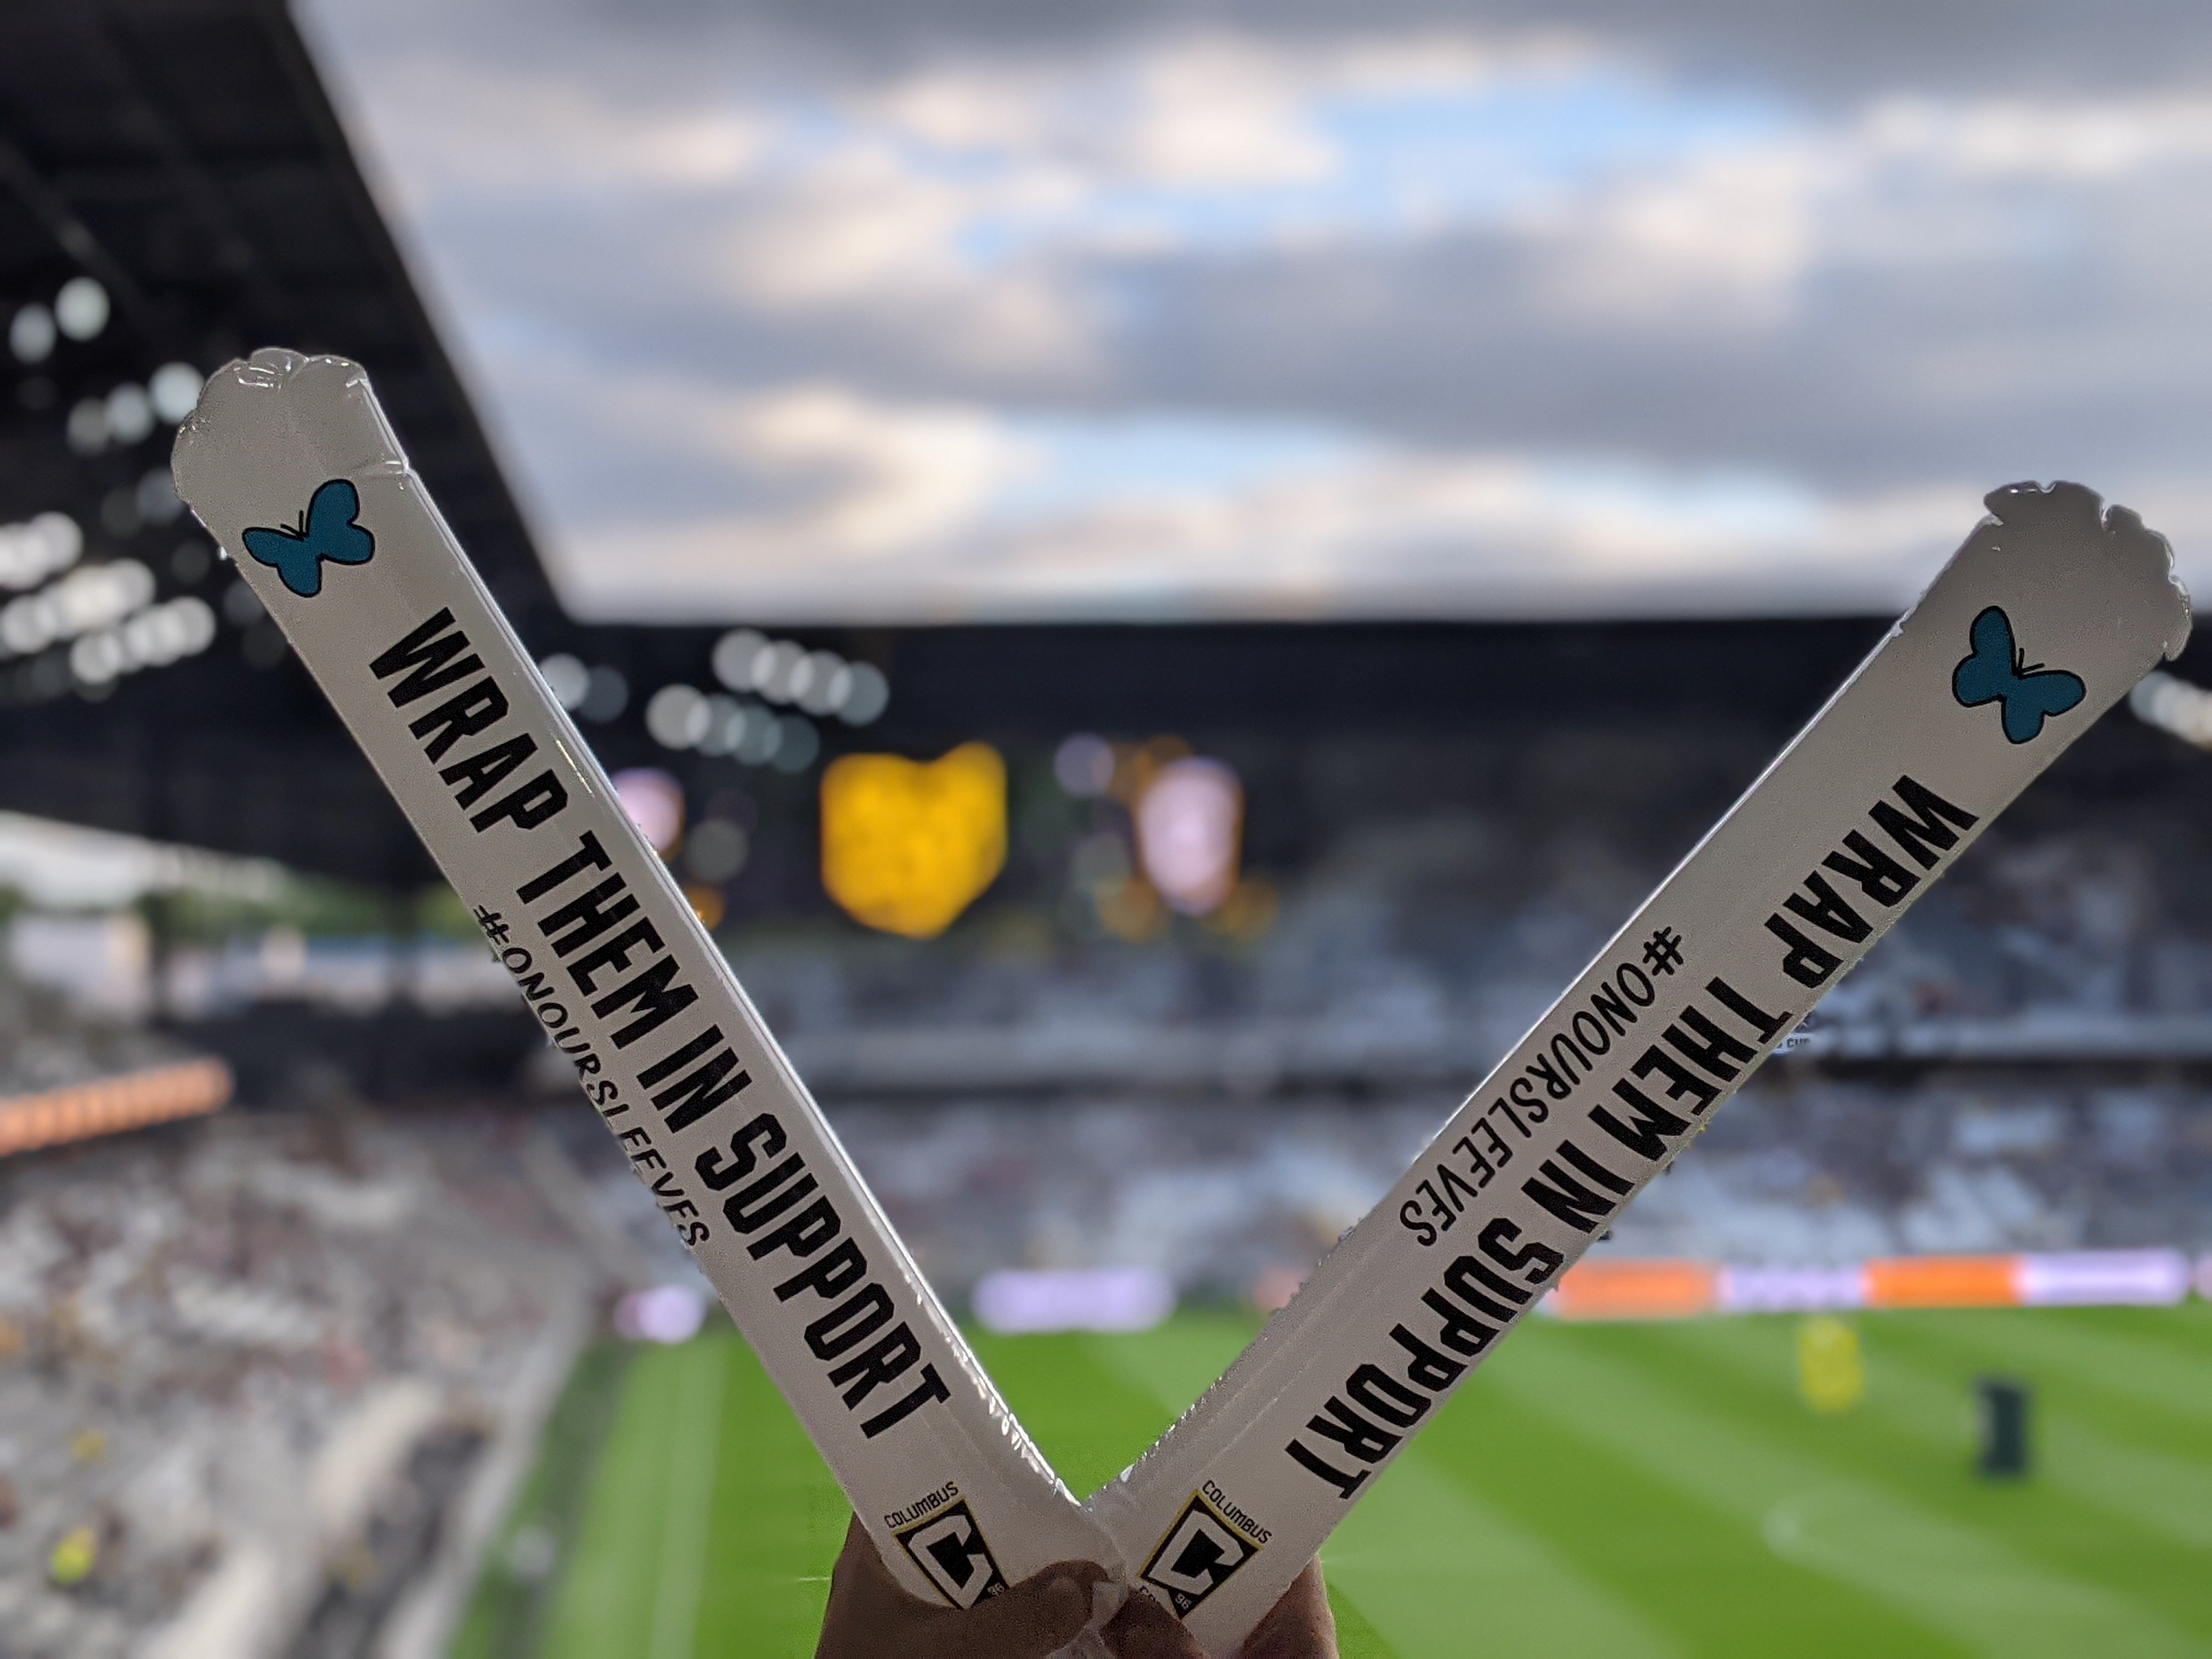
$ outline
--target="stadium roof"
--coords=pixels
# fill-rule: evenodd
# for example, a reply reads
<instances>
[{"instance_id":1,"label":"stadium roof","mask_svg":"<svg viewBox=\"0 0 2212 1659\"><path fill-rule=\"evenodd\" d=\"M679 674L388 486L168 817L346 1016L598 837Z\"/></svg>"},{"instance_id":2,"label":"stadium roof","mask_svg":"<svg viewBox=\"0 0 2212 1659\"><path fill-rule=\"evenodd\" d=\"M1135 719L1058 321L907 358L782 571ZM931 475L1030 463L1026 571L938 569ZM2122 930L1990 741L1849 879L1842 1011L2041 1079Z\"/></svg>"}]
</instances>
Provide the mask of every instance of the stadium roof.
<instances>
[{"instance_id":1,"label":"stadium roof","mask_svg":"<svg viewBox=\"0 0 2212 1659\"><path fill-rule=\"evenodd\" d=\"M416 881L429 874L413 839L303 673L245 605L223 604L233 582L163 489L170 425L149 415L145 393L162 364L185 363L201 374L264 343L338 352L372 364L380 394L416 465L516 623L534 638L560 620L520 513L364 182L285 8L276 0L17 0L0 11L0 305L12 330L7 395L0 413L0 525L58 510L82 529L82 567L131 559L153 574L155 603L197 595L222 620L204 653L86 690L70 671L68 636L27 651L44 630L25 624L0 656L0 805L375 879ZM58 295L86 276L98 283L108 316L87 338L71 337L102 309L79 288L76 313Z\"/></svg>"}]
</instances>

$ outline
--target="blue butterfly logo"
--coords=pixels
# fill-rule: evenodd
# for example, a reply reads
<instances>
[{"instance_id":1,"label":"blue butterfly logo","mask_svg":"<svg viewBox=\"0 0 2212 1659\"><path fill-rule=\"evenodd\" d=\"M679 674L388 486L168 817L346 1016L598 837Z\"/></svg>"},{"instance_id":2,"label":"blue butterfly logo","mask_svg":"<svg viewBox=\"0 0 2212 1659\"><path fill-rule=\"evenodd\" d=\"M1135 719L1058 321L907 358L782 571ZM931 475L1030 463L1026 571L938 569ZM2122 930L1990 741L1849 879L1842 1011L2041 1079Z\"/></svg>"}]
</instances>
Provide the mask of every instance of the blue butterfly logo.
<instances>
[{"instance_id":1,"label":"blue butterfly logo","mask_svg":"<svg viewBox=\"0 0 2212 1659\"><path fill-rule=\"evenodd\" d=\"M361 509L357 488L349 480L333 477L317 487L298 526L294 528L248 527L242 535L247 552L258 562L276 570L287 589L303 598L313 598L321 591L323 561L348 565L363 564L372 558L375 544L373 534L356 522Z\"/></svg>"},{"instance_id":2,"label":"blue butterfly logo","mask_svg":"<svg viewBox=\"0 0 2212 1659\"><path fill-rule=\"evenodd\" d=\"M2064 714L2082 702L2087 693L2084 681L2073 672L2024 663L2024 653L2016 647L2010 619L2001 607L1989 606L1975 618L1969 630L1971 653L1958 663L1953 676L1953 695L1962 707L1973 708L1995 701L2002 703L2002 724L2007 738L2014 744L2026 744L2039 735L2046 717Z\"/></svg>"}]
</instances>

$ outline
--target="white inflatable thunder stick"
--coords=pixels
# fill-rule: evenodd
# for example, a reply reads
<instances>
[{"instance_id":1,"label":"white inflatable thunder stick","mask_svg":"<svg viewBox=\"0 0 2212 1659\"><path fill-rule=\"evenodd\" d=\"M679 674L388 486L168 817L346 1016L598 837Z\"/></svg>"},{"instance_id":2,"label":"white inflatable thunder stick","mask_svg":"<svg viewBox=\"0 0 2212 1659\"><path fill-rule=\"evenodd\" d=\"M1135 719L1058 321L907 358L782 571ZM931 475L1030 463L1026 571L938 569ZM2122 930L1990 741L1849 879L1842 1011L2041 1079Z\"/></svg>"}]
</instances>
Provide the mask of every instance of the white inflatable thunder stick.
<instances>
[{"instance_id":1,"label":"white inflatable thunder stick","mask_svg":"<svg viewBox=\"0 0 2212 1659\"><path fill-rule=\"evenodd\" d=\"M586 1096L694 1255L824 1456L891 1569L915 1594L964 1607L1055 1559L1112 1559L1109 1547L1025 1436L956 1331L813 1102L488 594L399 448L358 365L264 349L214 374L174 447L176 485L297 651L499 954L550 1038L577 1067Z\"/></svg>"},{"instance_id":2,"label":"white inflatable thunder stick","mask_svg":"<svg viewBox=\"0 0 2212 1659\"><path fill-rule=\"evenodd\" d=\"M1523 1313L1698 1131L1760 1060L2030 781L2190 633L2191 614L2163 539L2079 485L2008 487L1914 609L1451 1119L1386 1199L1352 1231L1230 1370L1139 1463L1090 1501L1142 1587L1176 1610L1210 1655L1231 1654L1395 1455Z\"/></svg>"}]
</instances>

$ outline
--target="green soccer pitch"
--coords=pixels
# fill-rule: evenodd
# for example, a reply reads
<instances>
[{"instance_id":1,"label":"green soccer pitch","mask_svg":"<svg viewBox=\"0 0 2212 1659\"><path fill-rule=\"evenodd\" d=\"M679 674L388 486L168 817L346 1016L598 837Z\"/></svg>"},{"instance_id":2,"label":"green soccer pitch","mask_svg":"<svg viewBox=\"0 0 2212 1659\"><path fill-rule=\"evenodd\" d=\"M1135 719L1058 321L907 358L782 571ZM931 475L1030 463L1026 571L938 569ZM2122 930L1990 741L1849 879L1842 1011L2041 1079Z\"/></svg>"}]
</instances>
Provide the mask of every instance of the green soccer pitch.
<instances>
[{"instance_id":1,"label":"green soccer pitch","mask_svg":"<svg viewBox=\"0 0 2212 1659\"><path fill-rule=\"evenodd\" d=\"M1862 1316L1869 1389L1855 1410L1819 1417L1798 1396L1794 1319L1748 1318L1638 1326L1528 1322L1353 1510L1323 1553L1347 1659L1705 1656L2212 1656L2212 1306L2175 1309ZM543 1458L479 1589L456 1659L729 1659L809 1655L847 1512L834 1485L744 1345L723 1327L680 1349L593 1351L563 1398ZM1144 1336L978 1337L977 1350L1023 1422L1079 1493L1109 1480L1217 1375L1255 1328L1237 1317L1184 1316ZM2036 1389L2033 1474L1997 1484L1972 1473L1972 1380L1990 1372L2021 1377Z\"/></svg>"}]
</instances>

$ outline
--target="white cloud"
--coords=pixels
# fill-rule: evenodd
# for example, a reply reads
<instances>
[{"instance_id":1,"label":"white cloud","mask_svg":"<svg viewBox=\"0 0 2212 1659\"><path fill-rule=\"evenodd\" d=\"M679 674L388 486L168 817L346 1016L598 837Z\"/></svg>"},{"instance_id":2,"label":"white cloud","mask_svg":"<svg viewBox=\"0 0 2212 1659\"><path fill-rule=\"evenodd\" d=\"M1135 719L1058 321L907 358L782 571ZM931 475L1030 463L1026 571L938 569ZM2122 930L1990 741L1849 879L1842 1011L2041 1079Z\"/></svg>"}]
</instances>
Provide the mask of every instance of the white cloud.
<instances>
[{"instance_id":1,"label":"white cloud","mask_svg":"<svg viewBox=\"0 0 2212 1659\"><path fill-rule=\"evenodd\" d=\"M1382 453L1212 495L1130 500L1001 534L984 572L1008 604L1128 615L1161 608L1230 615L1414 615L1616 614L1652 608L1709 611L1767 607L1783 589L1796 608L1881 607L1913 590L1978 516L1972 490L1930 488L1859 501L1829 501L1757 482L1694 480L1507 453L1416 454ZM980 590L970 603L987 607L994 599Z\"/></svg>"},{"instance_id":2,"label":"white cloud","mask_svg":"<svg viewBox=\"0 0 2212 1659\"><path fill-rule=\"evenodd\" d=\"M906 49L815 58L738 51L750 11L678 28L548 11L512 52L486 43L501 9L415 0L403 31L364 0L312 0L345 25L355 94L437 289L459 298L457 338L574 599L602 614L831 616L1680 610L1899 603L1972 521L1980 487L2036 469L2129 475L2152 522L2212 522L2177 459L2212 441L2202 398L2212 99L2164 70L2070 85L2063 69L1901 88L1918 58L1798 102L1786 75L1745 93L1668 62L1661 33L1571 38L1357 21L1328 33L1248 26L933 47L927 0ZM1016 517L1013 482L1050 476L1034 428L1134 410L1200 422L1307 423L1346 434L1341 454L1170 490L1141 469Z\"/></svg>"},{"instance_id":3,"label":"white cloud","mask_svg":"<svg viewBox=\"0 0 2212 1659\"><path fill-rule=\"evenodd\" d=\"M1085 59L1029 58L937 64L862 91L845 105L856 120L942 152L997 155L1080 174L1094 190L1136 185L1197 190L1307 185L1339 173L1346 156L1316 116L1330 98L1468 95L1512 66L1559 65L1569 49L1552 40L1505 52L1468 33L1384 33L1296 45L1252 33L1199 31L1139 41Z\"/></svg>"},{"instance_id":4,"label":"white cloud","mask_svg":"<svg viewBox=\"0 0 2212 1659\"><path fill-rule=\"evenodd\" d=\"M580 376L566 385L604 428L720 464L757 503L690 520L659 520L605 526L554 538L565 587L586 604L629 604L656 591L684 605L716 592L738 592L764 572L801 570L816 585L833 589L961 532L979 520L994 495L1036 465L1033 452L982 410L950 404L873 402L836 385L801 384L740 395L662 379L599 380Z\"/></svg>"},{"instance_id":5,"label":"white cloud","mask_svg":"<svg viewBox=\"0 0 2212 1659\"><path fill-rule=\"evenodd\" d=\"M1189 188L1305 183L1326 177L1341 167L1340 154L1311 121L1312 91L1281 58L1245 40L1202 36L1156 53L1132 68L1133 94L1108 153L1113 173L1130 180Z\"/></svg>"},{"instance_id":6,"label":"white cloud","mask_svg":"<svg viewBox=\"0 0 2212 1659\"><path fill-rule=\"evenodd\" d=\"M1697 319L1727 330L1769 325L1788 316L1807 283L1843 269L1984 262L2034 254L2049 245L2054 216L2091 213L2100 195L2161 170L2178 170L2200 189L2212 156L2212 97L2110 100L1996 99L1943 101L1923 97L1880 99L1844 120L1710 148L1659 167L1598 178L1585 192L1557 192L1517 221L1516 232L1550 251L1559 275L1552 301L1607 314ZM2016 193L2021 184L2043 187L2031 203Z\"/></svg>"},{"instance_id":7,"label":"white cloud","mask_svg":"<svg viewBox=\"0 0 2212 1659\"><path fill-rule=\"evenodd\" d=\"M1316 118L1319 100L1337 93L1467 91L1493 74L1492 59L1461 36L1365 40L1352 48L1282 48L1255 37L1202 33L1145 43L1093 61L994 60L924 68L839 100L842 134L733 207L719 239L718 272L745 302L783 310L904 309L939 340L946 362L988 371L1043 365L1080 373L1095 364L1101 325L1069 262L1085 254L1165 250L1179 239L1121 198L1133 191L1194 195L1315 185L1340 172L1345 159Z\"/></svg>"},{"instance_id":8,"label":"white cloud","mask_svg":"<svg viewBox=\"0 0 2212 1659\"><path fill-rule=\"evenodd\" d=\"M2118 179L2164 164L2212 161L2212 98L2168 95L2123 100L2002 98L1944 101L1926 98L1887 98L1875 101L1857 125L1856 136L1870 153L1890 161L1929 166L1963 179L2003 179L2085 182Z\"/></svg>"},{"instance_id":9,"label":"white cloud","mask_svg":"<svg viewBox=\"0 0 2212 1659\"><path fill-rule=\"evenodd\" d=\"M791 622L1036 614L1501 615L1667 609L1766 608L1780 590L1803 609L1879 608L1906 599L1978 516L1976 492L1950 484L1832 501L1759 479L1679 477L1644 469L1497 453L1421 453L1361 448L1223 487L1143 485L1018 515L1001 509L1010 490L1049 463L1020 433L979 407L872 401L842 387L805 385L730 400L678 386L636 385L604 404L609 422L649 422L658 441L714 454L775 496L770 505L682 519L600 522L562 538L568 592L586 613Z\"/></svg>"},{"instance_id":10,"label":"white cloud","mask_svg":"<svg viewBox=\"0 0 2212 1659\"><path fill-rule=\"evenodd\" d=\"M763 548L796 544L828 555L896 553L966 526L998 488L1025 470L1024 451L986 413L961 406L923 404L894 407L872 403L835 386L804 386L755 397L731 410L722 428L732 458L763 473L827 483L816 500L792 514L759 526L756 539Z\"/></svg>"},{"instance_id":11,"label":"white cloud","mask_svg":"<svg viewBox=\"0 0 2212 1659\"><path fill-rule=\"evenodd\" d=\"M644 89L602 86L586 72L468 64L425 51L383 64L364 112L386 166L413 204L483 194L559 198L615 191L652 190L690 194L730 187L753 174L775 134L771 112L727 100L687 102Z\"/></svg>"},{"instance_id":12,"label":"white cloud","mask_svg":"<svg viewBox=\"0 0 2212 1659\"><path fill-rule=\"evenodd\" d=\"M1840 184L1838 159L1811 146L1754 149L1694 159L1674 172L1621 184L1586 200L1559 203L1524 221L1523 231L1547 248L1556 263L1559 281L1547 292L1552 304L1616 316L1678 316L1689 312L1729 329L1773 321L1814 260L1820 199Z\"/></svg>"},{"instance_id":13,"label":"white cloud","mask_svg":"<svg viewBox=\"0 0 2212 1659\"><path fill-rule=\"evenodd\" d=\"M969 369L1079 370L1091 360L1096 332L1080 297L1033 260L979 262L963 249L962 238L986 216L1052 215L1076 205L1076 185L1054 169L1029 167L979 180L935 176L892 146L867 138L843 143L757 194L712 237L714 277L746 302L775 311L899 310L932 333L941 360Z\"/></svg>"}]
</instances>

